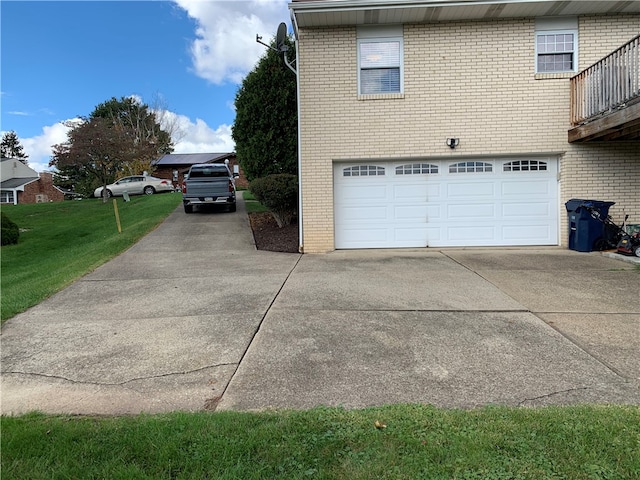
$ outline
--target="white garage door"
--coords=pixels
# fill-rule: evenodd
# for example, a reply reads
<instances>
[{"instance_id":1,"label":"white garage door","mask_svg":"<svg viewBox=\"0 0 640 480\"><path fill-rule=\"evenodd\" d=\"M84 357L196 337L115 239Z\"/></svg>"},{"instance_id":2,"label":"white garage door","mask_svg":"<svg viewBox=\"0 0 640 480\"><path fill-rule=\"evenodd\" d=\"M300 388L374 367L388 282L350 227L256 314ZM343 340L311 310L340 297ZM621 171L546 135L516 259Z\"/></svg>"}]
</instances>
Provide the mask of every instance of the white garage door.
<instances>
[{"instance_id":1,"label":"white garage door","mask_svg":"<svg viewBox=\"0 0 640 480\"><path fill-rule=\"evenodd\" d=\"M386 248L407 247L558 245L557 158L532 159L471 160L334 164L334 179L335 248Z\"/></svg>"}]
</instances>

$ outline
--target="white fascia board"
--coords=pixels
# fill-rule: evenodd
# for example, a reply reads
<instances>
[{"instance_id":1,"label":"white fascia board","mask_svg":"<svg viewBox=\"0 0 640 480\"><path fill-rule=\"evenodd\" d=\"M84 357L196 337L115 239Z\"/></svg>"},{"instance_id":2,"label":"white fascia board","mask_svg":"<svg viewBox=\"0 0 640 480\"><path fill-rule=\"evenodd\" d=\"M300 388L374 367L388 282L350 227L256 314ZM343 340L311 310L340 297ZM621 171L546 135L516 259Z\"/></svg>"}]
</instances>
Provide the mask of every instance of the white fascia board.
<instances>
[{"instance_id":1,"label":"white fascia board","mask_svg":"<svg viewBox=\"0 0 640 480\"><path fill-rule=\"evenodd\" d=\"M319 0L315 1L309 1L293 2L289 3L289 8L294 12L310 12L343 11L347 10L352 11L388 8L440 7L470 6L479 5L506 4L531 3L550 3L558 0L424 0L420 1L412 0L346 0L337 2L334 0ZM605 0L614 2L618 0Z\"/></svg>"}]
</instances>

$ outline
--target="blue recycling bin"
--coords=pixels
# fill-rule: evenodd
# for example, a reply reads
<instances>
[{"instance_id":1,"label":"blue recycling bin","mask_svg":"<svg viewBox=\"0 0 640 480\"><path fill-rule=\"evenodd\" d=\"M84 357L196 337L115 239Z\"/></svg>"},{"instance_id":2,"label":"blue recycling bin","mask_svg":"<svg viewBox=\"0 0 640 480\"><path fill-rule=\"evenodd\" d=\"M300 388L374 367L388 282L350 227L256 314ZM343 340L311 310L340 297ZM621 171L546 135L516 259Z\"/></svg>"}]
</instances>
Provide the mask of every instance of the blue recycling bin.
<instances>
[{"instance_id":1,"label":"blue recycling bin","mask_svg":"<svg viewBox=\"0 0 640 480\"><path fill-rule=\"evenodd\" d=\"M605 226L603 222L592 215L589 209L597 211L603 221L608 215L609 208L616 203L595 200L575 199L570 199L565 205L568 215L569 239L569 249L581 252L590 252L596 249L596 245L601 242L605 234Z\"/></svg>"}]
</instances>

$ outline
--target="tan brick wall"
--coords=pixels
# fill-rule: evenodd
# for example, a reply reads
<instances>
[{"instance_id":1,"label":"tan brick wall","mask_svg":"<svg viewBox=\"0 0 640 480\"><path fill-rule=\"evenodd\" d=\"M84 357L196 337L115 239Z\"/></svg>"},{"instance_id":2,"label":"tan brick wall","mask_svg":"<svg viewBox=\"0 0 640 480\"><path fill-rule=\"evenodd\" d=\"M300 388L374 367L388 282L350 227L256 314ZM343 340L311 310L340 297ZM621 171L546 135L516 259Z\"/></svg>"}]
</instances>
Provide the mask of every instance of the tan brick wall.
<instances>
[{"instance_id":1,"label":"tan brick wall","mask_svg":"<svg viewBox=\"0 0 640 480\"><path fill-rule=\"evenodd\" d=\"M333 216L333 161L362 159L453 158L484 155L521 155L541 153L556 153L561 159L560 202L562 242L566 244L566 216L563 203L574 196L616 201L640 212L638 189L640 182L640 144L614 145L572 145L567 142L569 123L569 75L551 78L535 75L535 19L520 19L416 25L404 25L404 94L393 98L357 97L356 27L305 29L300 32L298 61L301 89L301 128L304 252L325 252L334 249ZM580 18L579 61L581 68L598 60L627 41L640 30L640 16L618 17ZM447 137L460 137L460 146L452 151L445 143Z\"/></svg>"}]
</instances>

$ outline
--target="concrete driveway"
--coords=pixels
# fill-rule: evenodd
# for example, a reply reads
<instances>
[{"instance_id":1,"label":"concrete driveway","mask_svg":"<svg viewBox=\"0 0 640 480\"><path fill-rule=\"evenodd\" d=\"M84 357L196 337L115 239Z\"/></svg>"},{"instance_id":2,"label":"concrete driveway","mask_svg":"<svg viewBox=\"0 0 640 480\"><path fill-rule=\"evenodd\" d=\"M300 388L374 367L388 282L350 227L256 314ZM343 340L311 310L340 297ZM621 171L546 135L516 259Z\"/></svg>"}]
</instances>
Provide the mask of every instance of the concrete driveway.
<instances>
[{"instance_id":1,"label":"concrete driveway","mask_svg":"<svg viewBox=\"0 0 640 480\"><path fill-rule=\"evenodd\" d=\"M322 404L358 407L403 402L428 403L444 407L472 407L485 404L534 405L589 403L640 403L640 273L634 265L594 253L579 253L557 248L339 251L324 255L301 255L256 251L242 201L236 213L184 213L178 208L161 226L128 251L32 309L9 320L2 328L1 385L2 414L17 414L33 410L53 413L106 414L224 409L307 408Z\"/></svg>"}]
</instances>

